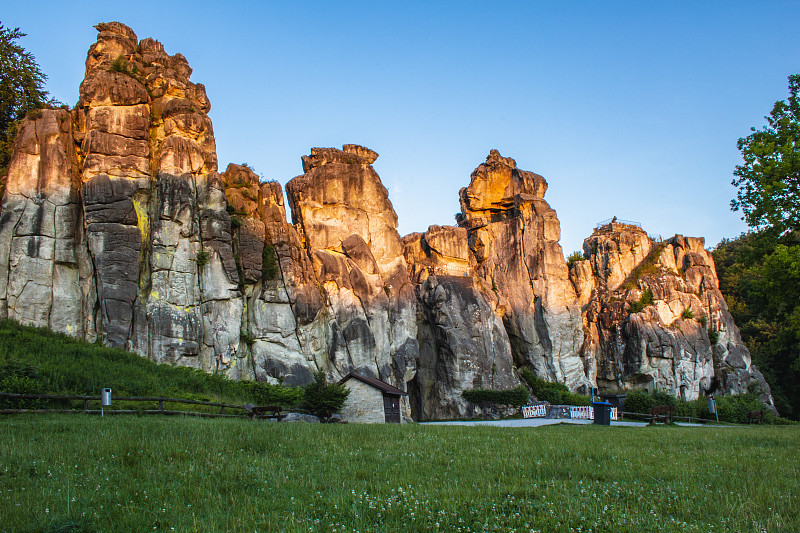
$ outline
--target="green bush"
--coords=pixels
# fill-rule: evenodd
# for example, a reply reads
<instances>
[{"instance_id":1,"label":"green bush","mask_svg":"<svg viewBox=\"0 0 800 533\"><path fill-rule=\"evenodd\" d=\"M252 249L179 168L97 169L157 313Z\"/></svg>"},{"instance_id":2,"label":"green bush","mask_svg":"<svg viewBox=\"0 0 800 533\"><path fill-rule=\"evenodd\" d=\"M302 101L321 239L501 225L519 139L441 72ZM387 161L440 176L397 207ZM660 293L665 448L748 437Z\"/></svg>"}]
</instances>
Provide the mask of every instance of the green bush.
<instances>
[{"instance_id":1,"label":"green bush","mask_svg":"<svg viewBox=\"0 0 800 533\"><path fill-rule=\"evenodd\" d=\"M645 305L652 305L654 302L654 297L653 293L650 289L646 289L643 293L640 298L640 302L644 304Z\"/></svg>"},{"instance_id":2,"label":"green bush","mask_svg":"<svg viewBox=\"0 0 800 533\"><path fill-rule=\"evenodd\" d=\"M246 346L251 347L255 342L255 338L251 333L247 332L241 332L240 335L240 341L246 345Z\"/></svg>"},{"instance_id":3,"label":"green bush","mask_svg":"<svg viewBox=\"0 0 800 533\"><path fill-rule=\"evenodd\" d=\"M567 261L567 265L570 270L576 262L584 260L583 252L579 251L574 251L568 256Z\"/></svg>"},{"instance_id":4,"label":"green bush","mask_svg":"<svg viewBox=\"0 0 800 533\"><path fill-rule=\"evenodd\" d=\"M0 392L23 394L42 394L47 392L48 380L35 367L15 362L8 362L0 367ZM15 409L37 409L45 406L45 400L29 399L0 398L0 408Z\"/></svg>"},{"instance_id":5,"label":"green bush","mask_svg":"<svg viewBox=\"0 0 800 533\"><path fill-rule=\"evenodd\" d=\"M656 391L652 394L643 389L633 389L626 392L625 412L647 414L650 408L660 405L672 405L676 407L675 415L681 417L714 420L715 416L708 411L708 397L703 397L689 401L681 400L667 393L660 391ZM765 423L786 423L791 421L778 418L761 403L756 393L750 392L745 394L735 395L715 396L718 417L720 422L739 423L743 424L747 423L747 414L752 411L764 410L764 419Z\"/></svg>"},{"instance_id":6,"label":"green bush","mask_svg":"<svg viewBox=\"0 0 800 533\"><path fill-rule=\"evenodd\" d=\"M124 55L120 54L112 63L108 70L110 71L128 74L128 62Z\"/></svg>"},{"instance_id":7,"label":"green bush","mask_svg":"<svg viewBox=\"0 0 800 533\"><path fill-rule=\"evenodd\" d=\"M694 318L694 314L692 310L693 309L686 307L683 311L681 315L682 318L686 319L690 319Z\"/></svg>"},{"instance_id":8,"label":"green bush","mask_svg":"<svg viewBox=\"0 0 800 533\"><path fill-rule=\"evenodd\" d=\"M719 339L719 331L715 330L708 330L708 332L709 340L712 346L716 345L718 343Z\"/></svg>"},{"instance_id":9,"label":"green bush","mask_svg":"<svg viewBox=\"0 0 800 533\"><path fill-rule=\"evenodd\" d=\"M317 372L314 381L304 387L304 396L302 407L307 410L312 414L319 417L323 421L327 421L335 413L339 412L342 408L350 392L346 386L338 383L328 384L324 372Z\"/></svg>"},{"instance_id":10,"label":"green bush","mask_svg":"<svg viewBox=\"0 0 800 533\"><path fill-rule=\"evenodd\" d=\"M638 389L635 389L626 391L625 406L625 411L632 413L640 413L647 414L650 408L655 406L653 398L646 390Z\"/></svg>"},{"instance_id":11,"label":"green bush","mask_svg":"<svg viewBox=\"0 0 800 533\"><path fill-rule=\"evenodd\" d=\"M204 267L207 263L209 259L209 253L205 251L202 250L197 252L195 261L196 261L197 266L200 268Z\"/></svg>"},{"instance_id":12,"label":"green bush","mask_svg":"<svg viewBox=\"0 0 800 533\"><path fill-rule=\"evenodd\" d=\"M523 384L515 388L502 390L478 389L465 390L461 393L463 398L470 402L481 405L487 404L502 405L512 405L518 407L528 404L529 398L529 391Z\"/></svg>"},{"instance_id":13,"label":"green bush","mask_svg":"<svg viewBox=\"0 0 800 533\"><path fill-rule=\"evenodd\" d=\"M654 302L654 296L651 290L647 288L642 294L638 300L630 304L630 313L637 313L644 309L648 305L652 305Z\"/></svg>"},{"instance_id":14,"label":"green bush","mask_svg":"<svg viewBox=\"0 0 800 533\"><path fill-rule=\"evenodd\" d=\"M262 255L262 280L265 281L278 279L280 273L274 248L274 246L268 245L263 248Z\"/></svg>"},{"instance_id":15,"label":"green bush","mask_svg":"<svg viewBox=\"0 0 800 533\"><path fill-rule=\"evenodd\" d=\"M583 395L571 393L567 387L562 383L550 382L538 377L528 368L524 368L520 374L523 380L525 381L539 401L545 401L551 404L558 405L575 405L577 406L590 405L591 401L589 397Z\"/></svg>"}]
</instances>

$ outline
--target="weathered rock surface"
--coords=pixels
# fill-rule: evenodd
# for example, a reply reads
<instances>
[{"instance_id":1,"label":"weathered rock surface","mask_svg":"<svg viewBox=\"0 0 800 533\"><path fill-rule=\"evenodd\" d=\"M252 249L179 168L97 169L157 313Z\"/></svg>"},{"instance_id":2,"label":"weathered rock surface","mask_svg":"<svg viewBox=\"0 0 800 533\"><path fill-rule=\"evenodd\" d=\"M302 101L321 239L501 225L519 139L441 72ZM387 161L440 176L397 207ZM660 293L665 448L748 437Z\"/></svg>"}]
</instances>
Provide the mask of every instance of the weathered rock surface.
<instances>
[{"instance_id":1,"label":"weathered rock surface","mask_svg":"<svg viewBox=\"0 0 800 533\"><path fill-rule=\"evenodd\" d=\"M544 177L518 169L514 160L500 155L496 150L492 150L484 163L477 167L471 177L470 185L460 191L461 212L457 217L458 225L467 230L469 246L477 264L475 272L497 295L516 364L531 366L537 374L551 381L565 382L572 390L585 390L592 385L586 374L580 353L583 337L580 309L575 291L569 280L567 268L560 245L560 225L555 212L543 198L547 187Z\"/></svg>"},{"instance_id":2,"label":"weathered rock surface","mask_svg":"<svg viewBox=\"0 0 800 533\"><path fill-rule=\"evenodd\" d=\"M465 401L460 394L464 391L475 388L494 389L508 389L520 384L514 373L511 348L502 320L502 313L496 313L498 300L488 297L488 293L480 288L481 281L472 276L466 229L447 226L431 226L425 234L416 233L404 237L405 256L417 282L419 359L416 375L409 385L412 413L417 420L475 416L482 413L478 407Z\"/></svg>"},{"instance_id":3,"label":"weathered rock surface","mask_svg":"<svg viewBox=\"0 0 800 533\"><path fill-rule=\"evenodd\" d=\"M342 150L315 147L303 160L304 175L292 178L286 187L294 224L301 228L305 248L312 260L316 277L324 289L332 320L328 359L337 373L342 376L353 370L385 381L404 390L406 382L414 376L418 353L415 298L403 253L402 241L397 231L397 218L385 188L371 165L378 156L374 151L355 145L345 145Z\"/></svg>"},{"instance_id":4,"label":"weathered rock surface","mask_svg":"<svg viewBox=\"0 0 800 533\"><path fill-rule=\"evenodd\" d=\"M80 207L79 183L70 114L64 110L43 110L39 118L24 121L16 139L13 157L10 165L0 220L0 315L23 323L65 332L92 340L96 334L93 318L96 298L93 280L93 267L89 259L86 240L82 230L83 216Z\"/></svg>"},{"instance_id":5,"label":"weathered rock surface","mask_svg":"<svg viewBox=\"0 0 800 533\"><path fill-rule=\"evenodd\" d=\"M762 399L772 405L768 386L759 371L752 366L749 352L743 343L719 289L712 255L705 250L703 238L689 238L678 235L663 242L653 242L642 229L631 225L610 224L600 228L584 242L584 255L587 259L576 263L570 273L584 307L583 314L587 333L583 348L588 360L596 361L596 368L590 374L601 388L630 388L643 387L665 391L688 400L712 393L742 393L755 384L762 392Z\"/></svg>"}]
</instances>

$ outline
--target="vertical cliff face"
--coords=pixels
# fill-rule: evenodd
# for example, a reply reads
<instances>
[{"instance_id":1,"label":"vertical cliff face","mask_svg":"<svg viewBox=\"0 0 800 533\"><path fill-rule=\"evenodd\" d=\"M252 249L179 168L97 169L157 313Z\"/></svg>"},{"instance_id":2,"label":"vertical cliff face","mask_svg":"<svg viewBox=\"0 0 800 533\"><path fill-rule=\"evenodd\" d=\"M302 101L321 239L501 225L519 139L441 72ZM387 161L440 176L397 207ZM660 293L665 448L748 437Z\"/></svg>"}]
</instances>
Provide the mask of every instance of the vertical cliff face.
<instances>
[{"instance_id":1,"label":"vertical cliff face","mask_svg":"<svg viewBox=\"0 0 800 533\"><path fill-rule=\"evenodd\" d=\"M543 198L547 187L545 179L534 173L517 169L514 159L502 157L496 150L492 150L485 162L472 173L470 185L460 191L461 213L457 218L459 225L468 231L469 247L477 263L476 274L497 294L516 364L532 366L537 374L549 380L563 382L573 389L584 390L590 386L580 354L583 337L580 310L559 243L560 225L555 212Z\"/></svg>"},{"instance_id":2,"label":"vertical cliff face","mask_svg":"<svg viewBox=\"0 0 800 533\"><path fill-rule=\"evenodd\" d=\"M688 400L710 393L742 393L754 385L761 390L763 400L770 405L769 388L759 371L751 365L750 355L743 343L719 289L713 259L705 249L703 239L677 236L662 242L652 241L641 228L632 225L612 223L597 229L584 243L584 261L576 262L570 273L584 308L583 314L587 333L583 350L597 361L596 382L602 388L621 388L643 387L665 391Z\"/></svg>"},{"instance_id":3,"label":"vertical cliff face","mask_svg":"<svg viewBox=\"0 0 800 533\"><path fill-rule=\"evenodd\" d=\"M295 227L287 222L284 200L280 185L273 181L262 183L250 167L230 164L222 175L234 230L234 248L245 298L245 310L242 320L242 352L247 354L253 378L289 385L301 385L311 381L315 372L327 369L327 348L329 343L330 323L325 307L324 297L318 284L310 261Z\"/></svg>"},{"instance_id":4,"label":"vertical cliff face","mask_svg":"<svg viewBox=\"0 0 800 533\"><path fill-rule=\"evenodd\" d=\"M497 298L483 280L474 276L475 261L469 250L466 229L448 226L431 226L426 233L415 233L404 237L405 256L411 270L416 289L418 312L419 363L415 378L409 385L413 417L419 420L474 416L479 413L478 407L464 400L461 394L465 390L476 388L493 389L509 389L519 384L514 372L511 348L502 320L502 311L498 311Z\"/></svg>"},{"instance_id":5,"label":"vertical cliff face","mask_svg":"<svg viewBox=\"0 0 800 533\"><path fill-rule=\"evenodd\" d=\"M229 370L236 364L242 303L238 288L238 275L231 247L231 226L217 164L213 131L207 114L210 105L203 86L188 81L192 71L182 54L168 56L159 42L147 38L139 43L133 31L118 23L98 24L98 39L88 52L85 79L81 86L76 137L80 140L82 199L87 239L94 266L98 300L98 328L106 344L132 349L160 362L171 362L212 370Z\"/></svg>"},{"instance_id":6,"label":"vertical cliff face","mask_svg":"<svg viewBox=\"0 0 800 533\"><path fill-rule=\"evenodd\" d=\"M83 230L83 218L80 206L80 187L70 112L63 110L43 110L38 118L24 121L19 130L9 171L0 222L0 315L25 323L91 339L95 338L94 315L96 298L92 267Z\"/></svg>"}]
</instances>

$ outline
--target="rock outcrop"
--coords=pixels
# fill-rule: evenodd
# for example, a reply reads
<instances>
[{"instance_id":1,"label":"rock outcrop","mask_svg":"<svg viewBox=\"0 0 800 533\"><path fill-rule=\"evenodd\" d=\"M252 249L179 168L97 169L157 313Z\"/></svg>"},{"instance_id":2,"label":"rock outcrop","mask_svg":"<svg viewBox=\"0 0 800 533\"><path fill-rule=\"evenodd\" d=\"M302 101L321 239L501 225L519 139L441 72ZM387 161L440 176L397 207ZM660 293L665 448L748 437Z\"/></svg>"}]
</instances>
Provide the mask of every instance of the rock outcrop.
<instances>
[{"instance_id":1,"label":"rock outcrop","mask_svg":"<svg viewBox=\"0 0 800 533\"><path fill-rule=\"evenodd\" d=\"M542 176L518 169L514 160L500 155L496 150L492 150L484 163L477 167L471 176L470 185L460 191L461 212L457 217L458 226L467 229L469 246L477 265L475 273L496 293L516 364L531 366L537 374L551 381L565 382L571 389L586 391L591 386L580 353L583 337L580 308L559 243L560 225L555 212L543 198L548 185Z\"/></svg>"},{"instance_id":2,"label":"rock outcrop","mask_svg":"<svg viewBox=\"0 0 800 533\"><path fill-rule=\"evenodd\" d=\"M305 248L312 261L316 278L323 287L332 316L332 338L328 350L328 358L341 376L352 370L370 377L375 377L402 388L414 375L418 350L416 335L416 310L414 294L403 253L402 241L397 231L397 218L385 188L371 165L379 155L373 151L356 145L345 145L342 150L315 147L303 160L304 175L293 178L286 186L294 223L301 229Z\"/></svg>"},{"instance_id":3,"label":"rock outcrop","mask_svg":"<svg viewBox=\"0 0 800 533\"><path fill-rule=\"evenodd\" d=\"M415 378L409 383L412 413L417 420L475 416L480 413L479 407L464 400L461 395L462 391L476 388L491 389L509 389L519 384L514 372L511 348L495 298L490 298L481 280L474 277L474 261L468 247L466 229L448 226L431 226L425 234L415 233L404 237L405 254L415 282L418 301L419 362Z\"/></svg>"},{"instance_id":4,"label":"rock outcrop","mask_svg":"<svg viewBox=\"0 0 800 533\"><path fill-rule=\"evenodd\" d=\"M768 386L752 364L719 290L713 262L701 240L679 237L655 243L640 228L613 223L585 240L584 259L568 270L559 242L561 224L544 197L548 185L542 176L518 169L514 160L492 150L461 191L458 226L438 226L400 238L395 211L373 165L379 155L366 147L314 148L302 159L303 173L285 186L293 223L288 222L283 192L277 181L263 181L249 166L232 164L220 175L205 86L189 81L192 71L182 54L169 55L155 39L140 40L129 27L113 22L99 24L97 41L89 50L79 101L74 109L41 110L20 124L0 209L0 316L133 351L153 360L285 385L304 385L319 371L336 381L352 372L382 380L410 393L401 405L404 419L468 417L484 412L462 398L464 389L508 389L518 385L517 369L528 367L547 380L564 382L574 391L642 386L664 390L688 399L716 392L740 393L757 384L770 402Z\"/></svg>"},{"instance_id":5,"label":"rock outcrop","mask_svg":"<svg viewBox=\"0 0 800 533\"><path fill-rule=\"evenodd\" d=\"M211 107L202 85L190 82L191 69L182 54L169 56L159 42L147 38L139 42L132 30L119 23L98 24L99 38L89 51L76 114L75 135L79 145L79 172L86 239L92 259L97 296L96 326L105 344L132 349L156 361L193 366L207 370L232 370L238 361L239 327L242 305L238 275L231 245L231 229L222 182L218 173L214 135L207 113Z\"/></svg>"},{"instance_id":6,"label":"rock outcrop","mask_svg":"<svg viewBox=\"0 0 800 533\"><path fill-rule=\"evenodd\" d=\"M644 388L662 390L687 400L710 394L723 393L740 394L755 385L766 404L772 405L769 388L760 372L754 367L720 292L712 255L705 250L703 238L690 238L677 235L662 242L653 241L639 226L611 223L597 229L584 243L584 260L574 263L570 274L583 307L586 336L583 349L588 360L596 361L596 366L590 374L600 388L611 389Z\"/></svg>"},{"instance_id":7,"label":"rock outcrop","mask_svg":"<svg viewBox=\"0 0 800 533\"><path fill-rule=\"evenodd\" d=\"M39 116L23 121L17 136L8 175L0 222L0 315L23 323L55 330L91 340L97 336L94 320L96 295L93 279L94 271L83 230L83 214L80 203L80 185L71 116L66 110L42 110Z\"/></svg>"}]
</instances>

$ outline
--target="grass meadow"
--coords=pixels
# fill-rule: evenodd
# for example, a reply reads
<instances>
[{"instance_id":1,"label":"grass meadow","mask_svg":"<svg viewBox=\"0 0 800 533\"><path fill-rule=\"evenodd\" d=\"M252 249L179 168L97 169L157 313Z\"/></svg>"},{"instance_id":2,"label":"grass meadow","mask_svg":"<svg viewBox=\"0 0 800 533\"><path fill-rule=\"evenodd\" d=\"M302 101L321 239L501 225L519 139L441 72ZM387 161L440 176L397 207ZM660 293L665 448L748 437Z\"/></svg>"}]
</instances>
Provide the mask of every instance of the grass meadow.
<instances>
[{"instance_id":1,"label":"grass meadow","mask_svg":"<svg viewBox=\"0 0 800 533\"><path fill-rule=\"evenodd\" d=\"M720 532L800 531L800 427L772 426L723 428L560 426L533 428L464 427L412 425L320 425L154 416L16 415L0 418L0 530L11 532L158 531L201 532L296 531L363 531Z\"/></svg>"}]
</instances>

